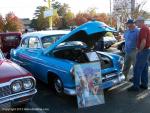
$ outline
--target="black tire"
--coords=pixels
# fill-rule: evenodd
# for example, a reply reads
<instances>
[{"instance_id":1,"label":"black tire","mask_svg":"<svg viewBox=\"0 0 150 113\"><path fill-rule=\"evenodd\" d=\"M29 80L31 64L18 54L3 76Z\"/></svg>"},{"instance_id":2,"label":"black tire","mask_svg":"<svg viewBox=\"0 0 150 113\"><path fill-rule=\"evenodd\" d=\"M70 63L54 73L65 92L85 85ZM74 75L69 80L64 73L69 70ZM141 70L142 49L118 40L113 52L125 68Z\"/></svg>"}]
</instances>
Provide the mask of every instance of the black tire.
<instances>
[{"instance_id":1,"label":"black tire","mask_svg":"<svg viewBox=\"0 0 150 113\"><path fill-rule=\"evenodd\" d=\"M55 77L53 81L53 88L57 95L61 96L64 95L64 87L62 82L60 78L59 77Z\"/></svg>"}]
</instances>

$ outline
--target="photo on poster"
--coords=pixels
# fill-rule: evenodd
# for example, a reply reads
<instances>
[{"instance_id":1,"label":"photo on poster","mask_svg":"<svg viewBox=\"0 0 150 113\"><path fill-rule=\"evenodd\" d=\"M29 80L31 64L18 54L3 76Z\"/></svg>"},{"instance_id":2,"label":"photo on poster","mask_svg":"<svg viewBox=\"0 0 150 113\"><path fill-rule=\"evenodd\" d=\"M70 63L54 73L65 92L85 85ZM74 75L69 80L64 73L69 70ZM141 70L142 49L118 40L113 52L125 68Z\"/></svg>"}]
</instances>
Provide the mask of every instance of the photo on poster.
<instances>
[{"instance_id":1,"label":"photo on poster","mask_svg":"<svg viewBox=\"0 0 150 113\"><path fill-rule=\"evenodd\" d=\"M93 63L78 64L74 66L75 81L76 87L77 96L78 108L82 108L96 105L103 104L105 103L104 99L103 90L101 87L102 81L101 73L101 69L100 62L91 62Z\"/></svg>"},{"instance_id":2,"label":"photo on poster","mask_svg":"<svg viewBox=\"0 0 150 113\"><path fill-rule=\"evenodd\" d=\"M89 61L93 62L91 61L99 61L99 58L96 52L90 52L86 53L86 54L89 60Z\"/></svg>"}]
</instances>

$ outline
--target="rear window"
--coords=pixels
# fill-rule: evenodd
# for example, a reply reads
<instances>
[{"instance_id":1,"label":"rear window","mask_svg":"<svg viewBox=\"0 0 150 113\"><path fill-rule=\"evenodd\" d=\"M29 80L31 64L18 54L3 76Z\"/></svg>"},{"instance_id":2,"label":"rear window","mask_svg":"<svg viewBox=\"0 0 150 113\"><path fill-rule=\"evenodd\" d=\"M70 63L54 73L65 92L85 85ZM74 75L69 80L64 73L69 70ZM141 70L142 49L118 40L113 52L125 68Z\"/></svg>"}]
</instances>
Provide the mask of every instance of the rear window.
<instances>
[{"instance_id":1,"label":"rear window","mask_svg":"<svg viewBox=\"0 0 150 113\"><path fill-rule=\"evenodd\" d=\"M19 40L19 36L6 36L4 40L7 41L12 41Z\"/></svg>"}]
</instances>

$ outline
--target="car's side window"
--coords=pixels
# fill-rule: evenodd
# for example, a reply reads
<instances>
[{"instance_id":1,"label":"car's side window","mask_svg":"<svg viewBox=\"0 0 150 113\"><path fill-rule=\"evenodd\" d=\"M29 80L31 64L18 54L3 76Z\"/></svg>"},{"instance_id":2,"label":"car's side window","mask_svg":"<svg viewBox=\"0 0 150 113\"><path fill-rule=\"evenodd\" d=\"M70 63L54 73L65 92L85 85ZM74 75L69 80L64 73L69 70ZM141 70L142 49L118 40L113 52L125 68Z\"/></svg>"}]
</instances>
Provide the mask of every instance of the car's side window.
<instances>
[{"instance_id":1,"label":"car's side window","mask_svg":"<svg viewBox=\"0 0 150 113\"><path fill-rule=\"evenodd\" d=\"M28 38L26 38L22 40L21 47L26 48L28 47Z\"/></svg>"},{"instance_id":2,"label":"car's side window","mask_svg":"<svg viewBox=\"0 0 150 113\"><path fill-rule=\"evenodd\" d=\"M33 49L40 48L41 48L40 42L38 38L31 37L29 40L29 48L35 48Z\"/></svg>"},{"instance_id":3,"label":"car's side window","mask_svg":"<svg viewBox=\"0 0 150 113\"><path fill-rule=\"evenodd\" d=\"M41 41L42 41L43 48L47 48L48 47L57 41L62 35L51 35L53 36L49 36L43 37Z\"/></svg>"}]
</instances>

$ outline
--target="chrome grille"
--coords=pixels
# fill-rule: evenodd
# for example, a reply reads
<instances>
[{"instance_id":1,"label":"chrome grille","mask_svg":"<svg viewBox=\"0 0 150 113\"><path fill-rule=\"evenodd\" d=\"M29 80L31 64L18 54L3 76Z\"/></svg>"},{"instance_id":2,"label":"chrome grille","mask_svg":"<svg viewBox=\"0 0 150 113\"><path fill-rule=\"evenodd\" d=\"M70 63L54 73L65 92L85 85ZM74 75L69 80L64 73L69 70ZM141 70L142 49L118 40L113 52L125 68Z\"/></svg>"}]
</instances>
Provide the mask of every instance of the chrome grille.
<instances>
[{"instance_id":1,"label":"chrome grille","mask_svg":"<svg viewBox=\"0 0 150 113\"><path fill-rule=\"evenodd\" d=\"M118 78L118 73L117 75L116 71L112 71L111 73L103 74L102 73L103 80L102 81L104 82L109 81L113 79Z\"/></svg>"},{"instance_id":2,"label":"chrome grille","mask_svg":"<svg viewBox=\"0 0 150 113\"><path fill-rule=\"evenodd\" d=\"M10 86L3 86L5 87L0 87L0 98L10 95L11 95L11 91Z\"/></svg>"}]
</instances>

